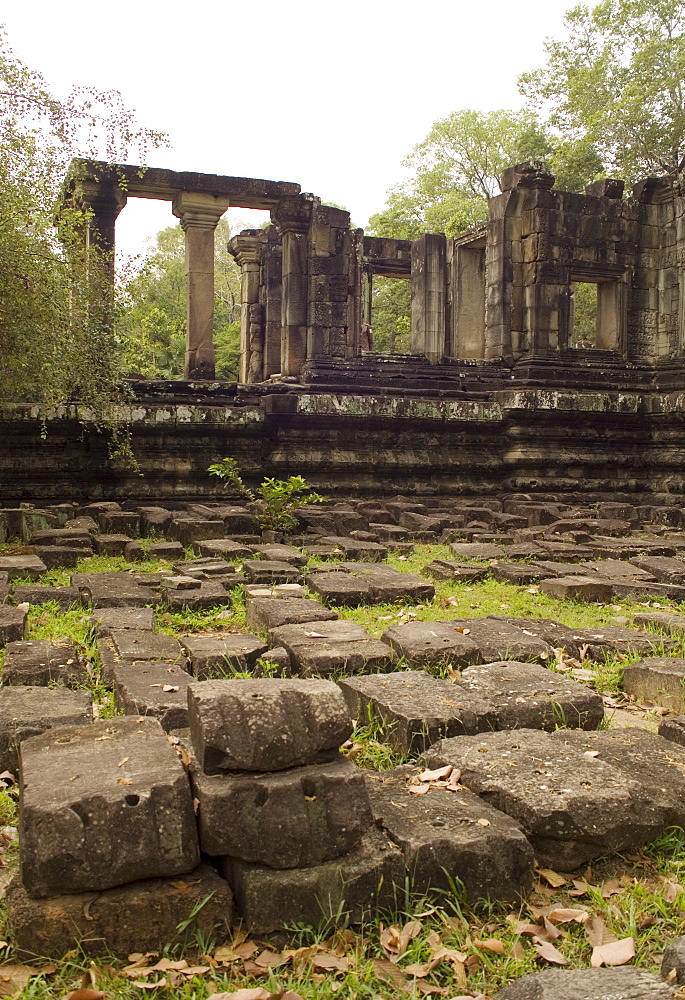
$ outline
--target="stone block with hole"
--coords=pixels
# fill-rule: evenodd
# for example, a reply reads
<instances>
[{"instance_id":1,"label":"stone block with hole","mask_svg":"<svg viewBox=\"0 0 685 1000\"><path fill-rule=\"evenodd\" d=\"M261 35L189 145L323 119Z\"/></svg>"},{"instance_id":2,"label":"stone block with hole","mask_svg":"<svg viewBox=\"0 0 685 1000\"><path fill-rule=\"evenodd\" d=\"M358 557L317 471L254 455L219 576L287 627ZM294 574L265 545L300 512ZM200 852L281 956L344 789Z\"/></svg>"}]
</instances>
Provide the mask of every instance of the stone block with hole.
<instances>
[{"instance_id":1,"label":"stone block with hole","mask_svg":"<svg viewBox=\"0 0 685 1000\"><path fill-rule=\"evenodd\" d=\"M228 884L206 863L189 872L166 878L149 878L97 892L80 892L39 899L30 897L16 876L8 887L6 901L13 944L20 957L34 960L36 954L59 957L74 949L90 956L108 956L113 954L123 959L137 951L158 953L169 945L190 943L201 934L210 939L222 940L229 935L233 916L233 897ZM187 930L178 930L187 924Z\"/></svg>"},{"instance_id":2,"label":"stone block with hole","mask_svg":"<svg viewBox=\"0 0 685 1000\"><path fill-rule=\"evenodd\" d=\"M93 722L91 693L84 691L74 691L60 687L49 688L34 686L14 685L0 688L0 771L8 770L16 775L18 771L18 747L24 740L58 726L71 725L88 725Z\"/></svg>"},{"instance_id":3,"label":"stone block with hole","mask_svg":"<svg viewBox=\"0 0 685 1000\"><path fill-rule=\"evenodd\" d=\"M246 624L256 631L267 631L286 624L298 624L337 620L339 613L312 599L286 596L252 597L248 595L246 603Z\"/></svg>"},{"instance_id":4,"label":"stone block with hole","mask_svg":"<svg viewBox=\"0 0 685 1000\"><path fill-rule=\"evenodd\" d=\"M117 709L125 715L148 716L155 718L166 732L187 727L188 723L187 702L187 688L194 678L180 667L170 663L122 662L112 667L111 678Z\"/></svg>"},{"instance_id":5,"label":"stone block with hole","mask_svg":"<svg viewBox=\"0 0 685 1000\"><path fill-rule=\"evenodd\" d=\"M422 768L407 765L384 772L366 772L366 781L375 822L402 851L406 872L414 893L441 901L456 888L462 888L468 902L475 903L483 899L516 903L531 890L534 871L534 852L518 823L456 782L452 788L443 787L446 782L431 782L425 794L416 794Z\"/></svg>"},{"instance_id":6,"label":"stone block with hole","mask_svg":"<svg viewBox=\"0 0 685 1000\"><path fill-rule=\"evenodd\" d=\"M571 871L592 859L608 853L637 847L657 837L664 829L663 814L642 786L611 765L564 745L550 734L536 730L523 729L442 740L427 751L423 758L431 769L450 764L461 772L461 782L472 791L520 823L535 851L540 864L562 871Z\"/></svg>"},{"instance_id":7,"label":"stone block with hole","mask_svg":"<svg viewBox=\"0 0 685 1000\"><path fill-rule=\"evenodd\" d=\"M664 825L685 827L685 749L674 745L662 736L642 728L621 727L598 732L586 733L561 729L554 733L554 737L565 745L606 762L615 767L629 778L641 784L658 808L662 810Z\"/></svg>"},{"instance_id":8,"label":"stone block with hole","mask_svg":"<svg viewBox=\"0 0 685 1000\"><path fill-rule=\"evenodd\" d=\"M496 728L496 711L494 705L472 694L459 684L436 678L419 669L381 674L363 675L340 679L338 683L353 718L362 726L370 723L377 731L379 740L390 745L399 753L413 755L422 752L440 739L479 732Z\"/></svg>"},{"instance_id":9,"label":"stone block with hole","mask_svg":"<svg viewBox=\"0 0 685 1000\"><path fill-rule=\"evenodd\" d=\"M188 691L189 725L194 751L199 765L206 774L218 774L234 771L272 771L331 760L352 732L352 722L342 694L336 684L323 680L276 679L258 679L210 680L192 684Z\"/></svg>"},{"instance_id":10,"label":"stone block with hole","mask_svg":"<svg viewBox=\"0 0 685 1000\"><path fill-rule=\"evenodd\" d=\"M648 656L634 663L624 666L622 683L623 691L642 701L646 700L668 709L677 714L685 713L685 658L662 656Z\"/></svg>"},{"instance_id":11,"label":"stone block with hole","mask_svg":"<svg viewBox=\"0 0 685 1000\"><path fill-rule=\"evenodd\" d=\"M311 867L341 856L356 848L373 822L363 772L341 754L328 763L299 766L272 773L238 773L207 776L191 758L190 774L194 797L199 801L198 822L201 850L212 856L228 856L277 869Z\"/></svg>"},{"instance_id":12,"label":"stone block with hole","mask_svg":"<svg viewBox=\"0 0 685 1000\"><path fill-rule=\"evenodd\" d=\"M357 848L342 857L313 867L278 870L229 858L222 859L221 872L231 885L245 926L254 934L266 934L296 924L304 924L316 927L321 925L358 924L382 910L395 910L404 896L405 869L401 851L380 831L372 827Z\"/></svg>"},{"instance_id":13,"label":"stone block with hole","mask_svg":"<svg viewBox=\"0 0 685 1000\"><path fill-rule=\"evenodd\" d=\"M80 658L74 646L67 640L60 641L40 640L25 640L8 644L5 651L5 659L2 674L2 685L45 686L56 684L67 687L76 687L84 684L88 681L89 675L86 667Z\"/></svg>"},{"instance_id":14,"label":"stone block with hole","mask_svg":"<svg viewBox=\"0 0 685 1000\"><path fill-rule=\"evenodd\" d=\"M200 860L190 786L182 764L157 721L149 718L119 717L94 721L92 725L61 727L24 741L20 747L21 790L20 809L21 844L20 859L22 881L29 896L42 897L63 893L106 889L143 878L179 875L193 870Z\"/></svg>"},{"instance_id":15,"label":"stone block with hole","mask_svg":"<svg viewBox=\"0 0 685 1000\"><path fill-rule=\"evenodd\" d=\"M525 728L552 731L559 727L588 730L596 729L604 719L604 707L602 697L586 686L565 675L536 664L513 661L501 661L465 668L459 680L460 686L482 701L493 706L496 724L490 728L503 730Z\"/></svg>"},{"instance_id":16,"label":"stone block with hole","mask_svg":"<svg viewBox=\"0 0 685 1000\"><path fill-rule=\"evenodd\" d=\"M353 674L363 672L389 671L398 657L393 649L383 641L372 637L358 624L346 620L283 625L269 631L268 636L270 646L283 646L289 654L293 672L303 677L336 673Z\"/></svg>"},{"instance_id":17,"label":"stone block with hole","mask_svg":"<svg viewBox=\"0 0 685 1000\"><path fill-rule=\"evenodd\" d=\"M190 673L198 680L226 677L235 672L251 670L260 656L268 650L267 643L253 635L246 633L230 633L221 636L209 635L190 635L182 637L180 642L188 658Z\"/></svg>"}]
</instances>

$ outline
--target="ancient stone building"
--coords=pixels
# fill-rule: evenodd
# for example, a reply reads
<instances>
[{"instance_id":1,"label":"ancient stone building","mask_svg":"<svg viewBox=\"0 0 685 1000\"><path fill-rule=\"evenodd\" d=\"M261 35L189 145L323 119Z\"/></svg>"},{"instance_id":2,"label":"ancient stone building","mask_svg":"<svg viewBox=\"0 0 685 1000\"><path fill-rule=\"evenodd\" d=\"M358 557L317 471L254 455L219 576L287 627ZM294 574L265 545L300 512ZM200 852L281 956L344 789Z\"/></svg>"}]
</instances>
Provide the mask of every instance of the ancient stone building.
<instances>
[{"instance_id":1,"label":"ancient stone building","mask_svg":"<svg viewBox=\"0 0 685 1000\"><path fill-rule=\"evenodd\" d=\"M77 444L74 408L48 414L48 445L41 438L37 410L25 406L3 407L4 441L22 445L26 453L5 496L59 493L62 474L53 460L61 450L82 473L84 489L138 495L190 494L207 490L205 467L223 453L235 455L248 471L298 471L326 487L403 490L538 489L680 493L684 486L682 413L685 382L685 201L680 184L660 177L643 180L626 196L621 180L598 181L579 194L554 190L554 177L537 164L524 163L507 169L482 227L454 238L429 233L413 241L381 239L351 228L348 213L301 192L297 184L78 161L65 185L65 200L89 210L86 239L108 255L113 250L116 218L130 197L167 199L185 231L188 299L185 382L132 382L132 404L121 408L121 419L129 421L144 477L134 477L107 459L104 438L93 431ZM240 382L215 382L212 336L214 230L221 215L231 206L270 210L271 226L241 232L228 245L242 271ZM411 354L384 355L368 350L371 287L376 274L411 282ZM589 294L594 303L592 329L579 329L579 307Z\"/></svg>"}]
</instances>

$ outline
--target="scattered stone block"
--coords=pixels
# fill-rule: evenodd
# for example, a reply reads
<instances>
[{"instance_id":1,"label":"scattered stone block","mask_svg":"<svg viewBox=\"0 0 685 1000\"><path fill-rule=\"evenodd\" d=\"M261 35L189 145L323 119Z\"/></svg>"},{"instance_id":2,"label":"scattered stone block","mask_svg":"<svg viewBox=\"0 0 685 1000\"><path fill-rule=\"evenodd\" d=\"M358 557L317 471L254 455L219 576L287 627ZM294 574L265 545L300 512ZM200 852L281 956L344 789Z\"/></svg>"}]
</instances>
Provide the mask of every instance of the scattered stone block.
<instances>
[{"instance_id":1,"label":"scattered stone block","mask_svg":"<svg viewBox=\"0 0 685 1000\"><path fill-rule=\"evenodd\" d=\"M200 556L214 560L221 559L230 563L239 562L244 559L249 559L254 555L251 548L232 539L223 538L208 540L199 540L193 543L193 549Z\"/></svg>"},{"instance_id":2,"label":"scattered stone block","mask_svg":"<svg viewBox=\"0 0 685 1000\"><path fill-rule=\"evenodd\" d=\"M2 680L2 685L17 685L46 687L50 684L58 684L66 687L81 685L88 681L88 672L74 647L69 641L55 642L47 640L28 640L9 643L6 648Z\"/></svg>"},{"instance_id":3,"label":"scattered stone block","mask_svg":"<svg viewBox=\"0 0 685 1000\"><path fill-rule=\"evenodd\" d=\"M392 648L383 641L373 638L360 626L351 621L337 620L333 621L299 624L287 624L270 630L268 634L270 646L284 646L289 654L292 671L303 677L341 672L348 674L390 670L397 657Z\"/></svg>"},{"instance_id":4,"label":"scattered stone block","mask_svg":"<svg viewBox=\"0 0 685 1000\"><path fill-rule=\"evenodd\" d=\"M545 662L553 655L551 648L544 640L512 625L505 620L489 618L455 619L449 623L453 628L463 630L463 634L477 646L480 655L470 663L486 663L507 660Z\"/></svg>"},{"instance_id":5,"label":"scattered stone block","mask_svg":"<svg viewBox=\"0 0 685 1000\"><path fill-rule=\"evenodd\" d=\"M490 574L494 580L521 586L536 583L551 576L552 572L539 566L513 563L498 563L491 565Z\"/></svg>"},{"instance_id":6,"label":"scattered stone block","mask_svg":"<svg viewBox=\"0 0 685 1000\"><path fill-rule=\"evenodd\" d=\"M206 863L191 871L172 878L147 879L99 892L82 892L34 900L27 893L16 876L8 888L6 898L12 941L20 956L32 959L39 955L60 957L73 948L95 957L113 954L123 958L137 951L158 953L167 946L193 939L197 934L222 940L229 934L233 916L233 897L228 884ZM187 932L179 934L178 927L190 920Z\"/></svg>"},{"instance_id":7,"label":"scattered stone block","mask_svg":"<svg viewBox=\"0 0 685 1000\"><path fill-rule=\"evenodd\" d=\"M469 903L490 899L505 902L517 902L531 890L533 875L534 853L519 824L463 787L452 791L433 783L427 794L418 796L411 792L410 779L417 781L422 769L408 765L380 773L366 772L366 780L375 822L402 851L407 874L414 893L443 900L445 893L452 893L455 883L462 885Z\"/></svg>"},{"instance_id":8,"label":"scattered stone block","mask_svg":"<svg viewBox=\"0 0 685 1000\"><path fill-rule=\"evenodd\" d=\"M593 968L577 970L548 970L528 975L511 984L494 996L494 1000L673 1000L673 991L654 974L632 966L613 968Z\"/></svg>"},{"instance_id":9,"label":"scattered stone block","mask_svg":"<svg viewBox=\"0 0 685 1000\"><path fill-rule=\"evenodd\" d=\"M222 538L225 534L224 520L214 519L182 518L184 519L173 518L167 529L167 538L178 541L186 548L200 540Z\"/></svg>"},{"instance_id":10,"label":"scattered stone block","mask_svg":"<svg viewBox=\"0 0 685 1000\"><path fill-rule=\"evenodd\" d=\"M459 684L436 678L422 670L409 670L382 674L363 675L341 679L338 683L353 718L364 722L371 719L382 731L382 739L400 753L412 755L422 752L440 739L497 728L495 707L467 690Z\"/></svg>"},{"instance_id":11,"label":"scattered stone block","mask_svg":"<svg viewBox=\"0 0 685 1000\"><path fill-rule=\"evenodd\" d=\"M202 581L199 588L191 590L175 590L171 588L163 587L161 591L161 603L167 610L206 610L216 607L231 608L231 598L223 583L215 580Z\"/></svg>"},{"instance_id":12,"label":"scattered stone block","mask_svg":"<svg viewBox=\"0 0 685 1000\"><path fill-rule=\"evenodd\" d=\"M106 608L94 610L90 620L96 636L100 637L110 634L111 630L130 629L152 631L154 627L154 612L152 608Z\"/></svg>"},{"instance_id":13,"label":"scattered stone block","mask_svg":"<svg viewBox=\"0 0 685 1000\"><path fill-rule=\"evenodd\" d=\"M33 584L27 585L15 585L12 589L13 600L18 604L24 603L33 604L45 604L53 601L57 603L62 610L67 610L73 606L80 606L80 593L75 587L63 587Z\"/></svg>"},{"instance_id":14,"label":"scattered stone block","mask_svg":"<svg viewBox=\"0 0 685 1000\"><path fill-rule=\"evenodd\" d=\"M140 518L139 514L133 512L117 511L106 511L99 514L97 520L103 535L125 535L131 538L139 537L140 533Z\"/></svg>"},{"instance_id":15,"label":"scattered stone block","mask_svg":"<svg viewBox=\"0 0 685 1000\"><path fill-rule=\"evenodd\" d=\"M338 564L337 570L350 573L360 579L369 586L373 603L389 603L408 600L426 603L432 601L435 595L435 588L431 583L414 574L398 571L388 566L382 566L375 563L350 562Z\"/></svg>"},{"instance_id":16,"label":"scattered stone block","mask_svg":"<svg viewBox=\"0 0 685 1000\"><path fill-rule=\"evenodd\" d=\"M343 857L311 868L277 870L228 858L222 859L221 871L231 884L244 924L254 934L264 934L279 930L296 923L316 926L347 921L352 924L360 923L382 909L394 910L403 897L405 871L402 853L382 833L372 827L355 850Z\"/></svg>"},{"instance_id":17,"label":"scattered stone block","mask_svg":"<svg viewBox=\"0 0 685 1000\"><path fill-rule=\"evenodd\" d=\"M431 768L450 765L461 771L461 783L519 822L533 847L539 862L556 870L570 871L594 858L613 851L636 847L655 838L663 828L662 814L641 786L610 765L565 746L549 734L537 730L522 729L511 732L500 732L442 740L427 751L424 758Z\"/></svg>"},{"instance_id":18,"label":"scattered stone block","mask_svg":"<svg viewBox=\"0 0 685 1000\"><path fill-rule=\"evenodd\" d=\"M99 652L102 665L103 680L106 685L112 684L114 668L120 663L153 662L173 664L184 669L187 665L187 660L179 641L173 637L143 629L109 629L99 642Z\"/></svg>"},{"instance_id":19,"label":"scattered stone block","mask_svg":"<svg viewBox=\"0 0 685 1000\"><path fill-rule=\"evenodd\" d=\"M481 660L479 646L462 628L450 622L416 621L390 627L382 636L382 640L387 643L402 657L414 667L432 666L442 664L460 669Z\"/></svg>"},{"instance_id":20,"label":"scattered stone block","mask_svg":"<svg viewBox=\"0 0 685 1000\"><path fill-rule=\"evenodd\" d=\"M47 546L33 546L34 555L39 558L45 565L47 569L60 568L74 568L82 558L88 557L91 553L87 550L71 546L64 546L51 545Z\"/></svg>"},{"instance_id":21,"label":"scattered stone block","mask_svg":"<svg viewBox=\"0 0 685 1000\"><path fill-rule=\"evenodd\" d=\"M189 659L189 670L195 679L204 680L226 677L237 671L245 671L253 668L257 659L268 650L267 644L255 636L245 633L234 633L221 636L201 635L189 635L181 638L181 645Z\"/></svg>"},{"instance_id":22,"label":"scattered stone block","mask_svg":"<svg viewBox=\"0 0 685 1000\"><path fill-rule=\"evenodd\" d=\"M373 522L368 525L381 542L396 541L405 541L408 537L408 530L397 525Z\"/></svg>"},{"instance_id":23,"label":"scattered stone block","mask_svg":"<svg viewBox=\"0 0 685 1000\"><path fill-rule=\"evenodd\" d=\"M130 541L125 546L123 555L126 560L132 562L140 562L145 561L148 557L146 550L143 547L138 541Z\"/></svg>"},{"instance_id":24,"label":"scattered stone block","mask_svg":"<svg viewBox=\"0 0 685 1000\"><path fill-rule=\"evenodd\" d=\"M277 584L291 582L301 583L302 577L298 568L286 562L279 562L263 559L252 559L243 561L242 570L249 582L253 584Z\"/></svg>"},{"instance_id":25,"label":"scattered stone block","mask_svg":"<svg viewBox=\"0 0 685 1000\"><path fill-rule=\"evenodd\" d=\"M638 613L633 616L634 624L640 626L653 626L659 631L678 638L685 638L685 616L667 612L647 612L645 613Z\"/></svg>"},{"instance_id":26,"label":"scattered stone block","mask_svg":"<svg viewBox=\"0 0 685 1000\"><path fill-rule=\"evenodd\" d=\"M591 560L582 564L582 570L591 570L604 579L614 579L618 581L655 582L657 578L631 561L626 561L614 559L604 559L602 560Z\"/></svg>"},{"instance_id":27,"label":"scattered stone block","mask_svg":"<svg viewBox=\"0 0 685 1000\"><path fill-rule=\"evenodd\" d=\"M332 535L321 536L320 544L332 546L335 554L342 554L349 560L358 560L373 563L385 561L387 554L387 548L379 543L361 541L352 537Z\"/></svg>"},{"instance_id":28,"label":"scattered stone block","mask_svg":"<svg viewBox=\"0 0 685 1000\"><path fill-rule=\"evenodd\" d=\"M596 756L622 772L629 778L641 784L662 814L665 826L685 827L685 751L654 732L640 728L624 728L620 727L599 732L585 733L561 729L554 733L554 738L583 753Z\"/></svg>"},{"instance_id":29,"label":"scattered stone block","mask_svg":"<svg viewBox=\"0 0 685 1000\"><path fill-rule=\"evenodd\" d=\"M270 561L285 562L300 567L305 566L308 560L305 554L291 545L271 543L262 545L252 546L252 551L258 558Z\"/></svg>"},{"instance_id":30,"label":"scattered stone block","mask_svg":"<svg viewBox=\"0 0 685 1000\"><path fill-rule=\"evenodd\" d=\"M580 602L597 603L607 603L611 601L613 593L611 582L605 581L587 576L578 575L541 580L541 591L557 599Z\"/></svg>"},{"instance_id":31,"label":"scattered stone block","mask_svg":"<svg viewBox=\"0 0 685 1000\"><path fill-rule=\"evenodd\" d=\"M253 676L257 677L268 676L290 676L292 673L292 667L289 653L284 647L275 647L264 651L253 668Z\"/></svg>"},{"instance_id":32,"label":"scattered stone block","mask_svg":"<svg viewBox=\"0 0 685 1000\"><path fill-rule=\"evenodd\" d=\"M664 738L681 745L685 747L685 715L662 720L659 725L658 730L658 734Z\"/></svg>"},{"instance_id":33,"label":"scattered stone block","mask_svg":"<svg viewBox=\"0 0 685 1000\"><path fill-rule=\"evenodd\" d=\"M168 510L162 507L151 506L138 508L138 512L140 519L140 532L143 538L158 537L163 537L172 519L172 513Z\"/></svg>"},{"instance_id":34,"label":"scattered stone block","mask_svg":"<svg viewBox=\"0 0 685 1000\"><path fill-rule=\"evenodd\" d=\"M43 687L17 685L0 688L0 770L18 774L18 748L21 741L55 727L66 725L87 725L93 721L91 694L86 691L73 691L58 687L47 689Z\"/></svg>"},{"instance_id":35,"label":"scattered stone block","mask_svg":"<svg viewBox=\"0 0 685 1000\"><path fill-rule=\"evenodd\" d=\"M170 590L175 591L195 590L200 588L202 581L193 577L178 575L167 577L164 582L164 586Z\"/></svg>"},{"instance_id":36,"label":"scattered stone block","mask_svg":"<svg viewBox=\"0 0 685 1000\"><path fill-rule=\"evenodd\" d=\"M580 632L553 620L545 619L532 619L493 614L488 617L496 621L502 621L523 631L525 635L530 635L541 640L549 645L553 649L562 649L570 656L579 658L581 654L580 646L587 642L586 637Z\"/></svg>"},{"instance_id":37,"label":"scattered stone block","mask_svg":"<svg viewBox=\"0 0 685 1000\"><path fill-rule=\"evenodd\" d=\"M180 575L191 576L201 580L205 580L210 581L224 578L231 575L232 571L227 565L226 559L215 557L202 557L202 558L174 563L173 567L174 571Z\"/></svg>"},{"instance_id":38,"label":"scattered stone block","mask_svg":"<svg viewBox=\"0 0 685 1000\"><path fill-rule=\"evenodd\" d=\"M623 626L600 626L596 630L590 629L580 629L574 633L588 645L589 658L602 661L616 653L627 653L645 655L655 652L660 652L665 648L669 649L678 645L659 636L641 630L628 628Z\"/></svg>"},{"instance_id":39,"label":"scattered stone block","mask_svg":"<svg viewBox=\"0 0 685 1000\"><path fill-rule=\"evenodd\" d=\"M422 572L433 579L444 580L456 580L466 583L476 582L487 577L490 573L490 566L479 567L472 564L453 560L435 559L424 567Z\"/></svg>"},{"instance_id":40,"label":"scattered stone block","mask_svg":"<svg viewBox=\"0 0 685 1000\"><path fill-rule=\"evenodd\" d=\"M654 579L664 583L685 584L685 562L677 558L651 555L633 557L630 561L636 568L640 568Z\"/></svg>"},{"instance_id":41,"label":"scattered stone block","mask_svg":"<svg viewBox=\"0 0 685 1000\"><path fill-rule=\"evenodd\" d=\"M287 583L285 584L259 585L255 584L245 584L244 589L245 595L250 598L307 598L307 589L300 584Z\"/></svg>"},{"instance_id":42,"label":"scattered stone block","mask_svg":"<svg viewBox=\"0 0 685 1000\"><path fill-rule=\"evenodd\" d=\"M685 659L665 656L651 656L624 667L622 684L623 690L641 700L648 700L681 715L685 710Z\"/></svg>"},{"instance_id":43,"label":"scattered stone block","mask_svg":"<svg viewBox=\"0 0 685 1000\"><path fill-rule=\"evenodd\" d=\"M72 574L71 585L77 587L81 595L82 603L95 609L102 608L126 608L141 607L158 603L158 596L152 588L142 586L127 572L104 572L100 573L86 573Z\"/></svg>"},{"instance_id":44,"label":"scattered stone block","mask_svg":"<svg viewBox=\"0 0 685 1000\"><path fill-rule=\"evenodd\" d=\"M493 559L500 559L506 557L506 548L500 545L483 543L468 543L454 542L450 544L451 551L460 559L488 560Z\"/></svg>"},{"instance_id":45,"label":"scattered stone block","mask_svg":"<svg viewBox=\"0 0 685 1000\"><path fill-rule=\"evenodd\" d=\"M94 721L92 725L61 727L25 741L20 746L21 789L20 810L21 841L20 860L23 884L30 896L41 897L67 892L107 889L143 878L181 874L192 870L200 861L190 787L184 769L156 719L123 717Z\"/></svg>"},{"instance_id":46,"label":"scattered stone block","mask_svg":"<svg viewBox=\"0 0 685 1000\"><path fill-rule=\"evenodd\" d=\"M239 773L207 776L191 759L190 773L194 797L199 801L198 822L201 850L212 856L229 856L279 869L311 867L341 856L356 848L373 822L363 772L340 754L328 763L309 765L266 774Z\"/></svg>"},{"instance_id":47,"label":"scattered stone block","mask_svg":"<svg viewBox=\"0 0 685 1000\"><path fill-rule=\"evenodd\" d=\"M9 643L22 640L26 634L27 612L25 607L13 607L2 605L0 608L0 649Z\"/></svg>"},{"instance_id":48,"label":"scattered stone block","mask_svg":"<svg viewBox=\"0 0 685 1000\"><path fill-rule=\"evenodd\" d=\"M125 552L126 547L132 540L128 535L116 534L111 534L105 535L93 535L93 546L96 554L108 556L123 556Z\"/></svg>"},{"instance_id":49,"label":"scattered stone block","mask_svg":"<svg viewBox=\"0 0 685 1000\"><path fill-rule=\"evenodd\" d=\"M352 574L332 571L328 572L323 572L317 569L306 577L306 583L310 590L328 604L353 607L371 601L371 589L368 583Z\"/></svg>"},{"instance_id":50,"label":"scattered stone block","mask_svg":"<svg viewBox=\"0 0 685 1000\"><path fill-rule=\"evenodd\" d=\"M204 681L190 685L188 694L189 724L193 746L199 765L206 774L219 774L231 771L275 771L308 764L324 762L333 758L352 732L351 720L341 692L334 683L322 680L272 679L251 680L238 679Z\"/></svg>"},{"instance_id":51,"label":"scattered stone block","mask_svg":"<svg viewBox=\"0 0 685 1000\"><path fill-rule=\"evenodd\" d=\"M661 598L666 601L685 601L685 586L655 582L639 581L615 580L613 584L612 592L615 600L632 599L647 597L654 597Z\"/></svg>"},{"instance_id":52,"label":"scattered stone block","mask_svg":"<svg viewBox=\"0 0 685 1000\"><path fill-rule=\"evenodd\" d=\"M0 556L0 572L7 572L9 582L19 579L26 578L33 580L37 580L47 569L45 563L35 555L16 555L12 556Z\"/></svg>"},{"instance_id":53,"label":"scattered stone block","mask_svg":"<svg viewBox=\"0 0 685 1000\"><path fill-rule=\"evenodd\" d=\"M32 532L31 541L32 545L46 548L50 546L65 546L82 549L84 556L92 552L92 540L90 532L85 528L62 528L36 531Z\"/></svg>"},{"instance_id":54,"label":"scattered stone block","mask_svg":"<svg viewBox=\"0 0 685 1000\"><path fill-rule=\"evenodd\" d=\"M495 725L487 727L500 730L526 728L553 731L560 726L576 729L590 730L598 728L604 717L603 699L588 687L564 675L535 664L510 661L467 667L462 673L459 682L461 686L494 709Z\"/></svg>"},{"instance_id":55,"label":"scattered stone block","mask_svg":"<svg viewBox=\"0 0 685 1000\"><path fill-rule=\"evenodd\" d=\"M152 559L167 559L171 561L183 559L185 551L180 542L172 541L160 541L147 546L146 551L148 557Z\"/></svg>"},{"instance_id":56,"label":"scattered stone block","mask_svg":"<svg viewBox=\"0 0 685 1000\"><path fill-rule=\"evenodd\" d=\"M168 663L122 662L112 667L111 674L117 708L126 715L151 716L159 722L165 732L184 728L188 726L187 695L188 686L194 678L180 667Z\"/></svg>"},{"instance_id":57,"label":"scattered stone block","mask_svg":"<svg viewBox=\"0 0 685 1000\"><path fill-rule=\"evenodd\" d=\"M246 605L246 621L248 626L256 631L267 631L286 624L300 624L314 622L330 621L338 619L338 613L323 606L320 602L305 598L278 597L260 598L248 598Z\"/></svg>"}]
</instances>

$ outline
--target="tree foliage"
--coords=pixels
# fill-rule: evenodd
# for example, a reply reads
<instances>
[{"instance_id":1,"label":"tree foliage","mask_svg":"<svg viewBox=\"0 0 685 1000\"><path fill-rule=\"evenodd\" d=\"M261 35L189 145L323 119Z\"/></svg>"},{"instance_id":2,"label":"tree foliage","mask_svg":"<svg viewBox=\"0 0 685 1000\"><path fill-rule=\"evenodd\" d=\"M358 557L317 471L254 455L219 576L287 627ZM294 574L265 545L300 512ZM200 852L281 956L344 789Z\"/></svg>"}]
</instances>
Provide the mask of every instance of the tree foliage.
<instances>
[{"instance_id":1,"label":"tree foliage","mask_svg":"<svg viewBox=\"0 0 685 1000\"><path fill-rule=\"evenodd\" d=\"M80 232L84 219L73 211L63 217L58 238L54 216L56 199L69 162L74 156L143 159L148 149L163 142L164 136L139 126L116 91L102 92L77 87L64 102L52 97L42 76L26 67L12 52L4 34L0 32L0 366L4 374L0 384L0 398L56 404L77 397L106 422L106 412L120 381L111 327L105 320L111 299L101 261L84 252Z\"/></svg>"},{"instance_id":2,"label":"tree foliage","mask_svg":"<svg viewBox=\"0 0 685 1000\"><path fill-rule=\"evenodd\" d=\"M178 223L157 233L157 246L147 258L139 272L124 285L120 296L117 323L117 336L121 346L125 369L153 378L181 378L183 373L186 331L185 237ZM215 295L214 340L216 352L216 374L218 378L233 380L238 378L240 321L240 269L226 247L232 234L227 219L221 218L215 232Z\"/></svg>"},{"instance_id":3,"label":"tree foliage","mask_svg":"<svg viewBox=\"0 0 685 1000\"><path fill-rule=\"evenodd\" d=\"M676 174L685 154L685 3L681 0L604 0L593 8L580 4L566 13L567 38L546 41L547 66L521 76L519 86L533 107L548 107L550 125L574 145L594 144L604 161L608 172L631 180L653 173Z\"/></svg>"}]
</instances>

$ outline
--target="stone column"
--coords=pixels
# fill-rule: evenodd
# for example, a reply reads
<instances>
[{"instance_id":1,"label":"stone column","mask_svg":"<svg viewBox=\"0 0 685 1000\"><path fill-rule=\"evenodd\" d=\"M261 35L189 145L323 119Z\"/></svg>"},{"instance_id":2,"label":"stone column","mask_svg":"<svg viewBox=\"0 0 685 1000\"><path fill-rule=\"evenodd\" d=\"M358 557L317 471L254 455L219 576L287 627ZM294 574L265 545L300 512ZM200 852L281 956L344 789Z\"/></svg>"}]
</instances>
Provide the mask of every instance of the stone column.
<instances>
[{"instance_id":1,"label":"stone column","mask_svg":"<svg viewBox=\"0 0 685 1000\"><path fill-rule=\"evenodd\" d=\"M271 217L282 235L282 277L281 370L284 375L299 376L307 356L308 294L308 236L312 207L312 196L299 195L282 198L271 212Z\"/></svg>"},{"instance_id":2,"label":"stone column","mask_svg":"<svg viewBox=\"0 0 685 1000\"><path fill-rule=\"evenodd\" d=\"M446 321L447 287L446 260L446 238L444 234L425 234L412 243L411 278L411 353L424 354L431 363L439 363L446 353L447 326Z\"/></svg>"},{"instance_id":3,"label":"stone column","mask_svg":"<svg viewBox=\"0 0 685 1000\"><path fill-rule=\"evenodd\" d=\"M114 280L115 230L116 219L127 202L127 194L116 182L109 178L104 180L84 179L79 183L74 203L86 216L83 232L85 249L95 249L101 257L103 268L113 284Z\"/></svg>"},{"instance_id":4,"label":"stone column","mask_svg":"<svg viewBox=\"0 0 685 1000\"><path fill-rule=\"evenodd\" d=\"M262 248L260 280L260 303L262 308L264 353L263 358L263 378L267 379L271 376L282 372L281 354L282 292L282 249L281 240L276 226L271 225L264 230L266 241Z\"/></svg>"},{"instance_id":5,"label":"stone column","mask_svg":"<svg viewBox=\"0 0 685 1000\"><path fill-rule=\"evenodd\" d=\"M255 383L263 380L263 365L264 357L263 328L261 320L261 309L259 305L261 252L266 238L262 230L244 230L228 242L228 249L241 269L241 317L240 340L240 369L239 378L242 383Z\"/></svg>"},{"instance_id":6,"label":"stone column","mask_svg":"<svg viewBox=\"0 0 685 1000\"><path fill-rule=\"evenodd\" d=\"M215 354L213 340L214 298L214 232L219 220L229 206L229 200L203 193L181 192L175 198L172 206L174 215L179 218L185 234L187 294L187 321L184 378L210 380L215 377Z\"/></svg>"}]
</instances>

